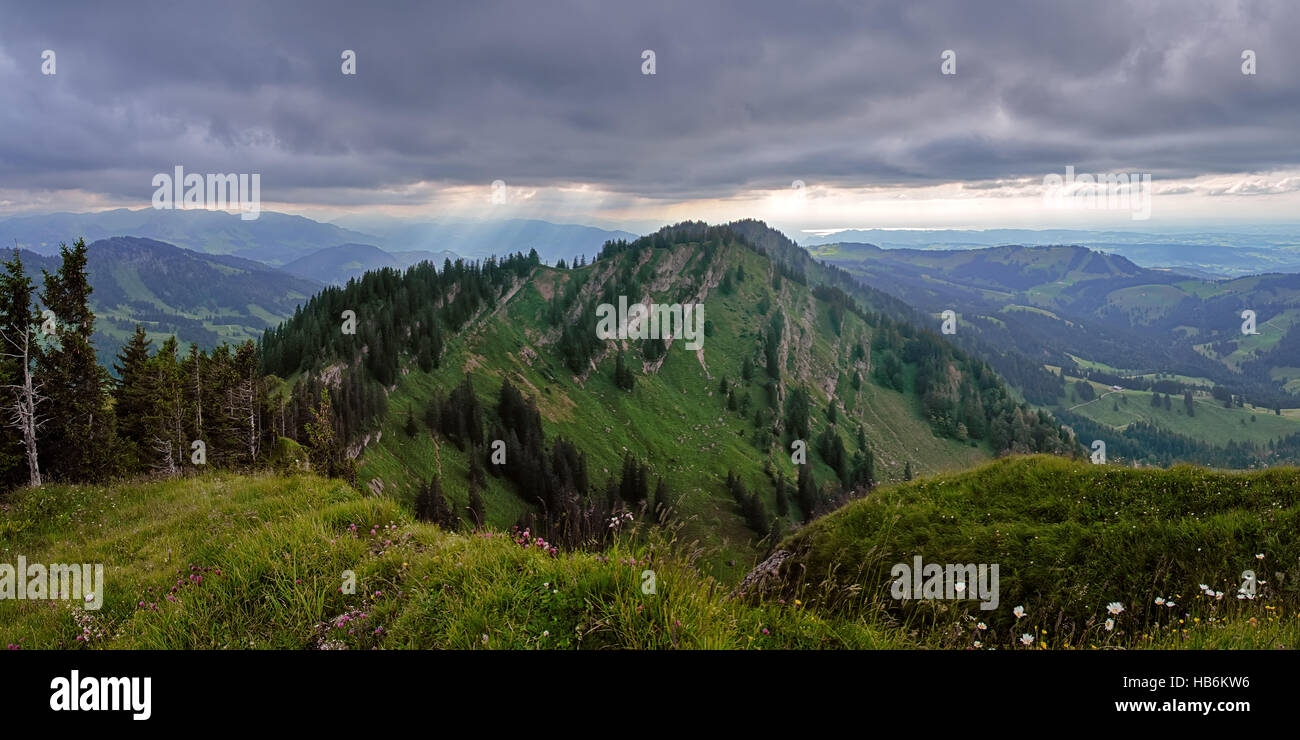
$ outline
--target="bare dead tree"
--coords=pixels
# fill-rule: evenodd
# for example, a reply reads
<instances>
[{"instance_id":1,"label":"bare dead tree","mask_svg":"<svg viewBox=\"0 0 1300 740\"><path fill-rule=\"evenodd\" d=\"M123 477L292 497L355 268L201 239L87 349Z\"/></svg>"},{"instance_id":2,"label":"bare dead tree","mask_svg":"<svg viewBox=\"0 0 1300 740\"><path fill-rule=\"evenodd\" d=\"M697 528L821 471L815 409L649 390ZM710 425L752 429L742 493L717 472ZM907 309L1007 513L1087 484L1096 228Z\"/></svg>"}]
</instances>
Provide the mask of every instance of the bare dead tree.
<instances>
[{"instance_id":1,"label":"bare dead tree","mask_svg":"<svg viewBox=\"0 0 1300 740\"><path fill-rule=\"evenodd\" d=\"M39 413L39 406L48 398L41 393L42 384L34 382L31 367L31 331L23 331L20 341L0 329L0 336L12 351L6 351L3 356L13 360L21 366L21 382L3 386L7 392L6 407L10 417L9 426L20 431L29 468L29 485L40 486L42 482L38 462L37 433L47 420Z\"/></svg>"},{"instance_id":2,"label":"bare dead tree","mask_svg":"<svg viewBox=\"0 0 1300 740\"><path fill-rule=\"evenodd\" d=\"M196 419L195 424L195 435L196 439L203 439L203 424L202 411L203 399L202 395L201 362L200 355L196 352L192 354L193 360L193 365L192 388L194 394Z\"/></svg>"},{"instance_id":3,"label":"bare dead tree","mask_svg":"<svg viewBox=\"0 0 1300 740\"><path fill-rule=\"evenodd\" d=\"M256 365L250 363L247 376L238 378L232 393L232 416L240 420L239 423L242 428L237 434L239 440L249 455L249 465L256 462L260 446L259 411L258 405L259 395L259 380L256 370Z\"/></svg>"},{"instance_id":4,"label":"bare dead tree","mask_svg":"<svg viewBox=\"0 0 1300 740\"><path fill-rule=\"evenodd\" d=\"M152 440L152 448L159 455L159 461L152 466L155 471L170 477L175 476L178 470L173 440L155 436Z\"/></svg>"}]
</instances>

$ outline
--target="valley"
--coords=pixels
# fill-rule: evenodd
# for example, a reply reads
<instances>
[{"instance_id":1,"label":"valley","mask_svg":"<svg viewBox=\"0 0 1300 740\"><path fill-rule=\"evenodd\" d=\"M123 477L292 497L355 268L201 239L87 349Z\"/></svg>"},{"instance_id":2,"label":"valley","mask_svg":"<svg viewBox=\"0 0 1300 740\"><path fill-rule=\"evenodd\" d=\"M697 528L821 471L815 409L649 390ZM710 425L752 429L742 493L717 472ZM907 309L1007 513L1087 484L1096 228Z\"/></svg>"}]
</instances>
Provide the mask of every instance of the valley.
<instances>
[{"instance_id":1,"label":"valley","mask_svg":"<svg viewBox=\"0 0 1300 740\"><path fill-rule=\"evenodd\" d=\"M1300 351L1300 331L1292 330L1300 310L1300 274L1272 274L1217 280L1191 280L1171 272L1140 267L1122 257L1070 246L1040 247L1005 246L956 250L881 249L868 244L831 244L811 249L814 254L844 268L864 283L904 298L932 316L951 308L962 318L953 340L994 364L1026 398L1066 418L1083 417L1099 425L1088 434L1125 433L1135 424L1151 426L1188 462L1256 466L1278 460L1295 461L1300 405L1291 370ZM1256 453L1214 456L1178 442L1177 437L1220 449L1235 444L1254 446ZM1152 393L1178 396L1177 408L1158 410L1151 405ZM1172 459L1162 454L1144 461L1164 465ZM1074 391L1079 382L1092 387L1084 398ZM1182 396L1191 395L1192 415L1186 414Z\"/></svg>"}]
</instances>

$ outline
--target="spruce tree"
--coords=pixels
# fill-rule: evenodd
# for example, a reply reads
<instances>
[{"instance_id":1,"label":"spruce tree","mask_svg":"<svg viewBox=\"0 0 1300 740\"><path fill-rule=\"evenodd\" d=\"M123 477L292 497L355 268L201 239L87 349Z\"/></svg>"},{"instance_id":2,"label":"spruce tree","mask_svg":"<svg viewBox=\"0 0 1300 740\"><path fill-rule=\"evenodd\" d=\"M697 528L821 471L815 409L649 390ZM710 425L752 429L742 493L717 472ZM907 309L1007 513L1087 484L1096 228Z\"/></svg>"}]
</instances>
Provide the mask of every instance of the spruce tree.
<instances>
[{"instance_id":1,"label":"spruce tree","mask_svg":"<svg viewBox=\"0 0 1300 740\"><path fill-rule=\"evenodd\" d=\"M807 464L798 465L798 474L796 490L796 495L803 514L804 522L812 519L820 503L816 481L811 470L811 466Z\"/></svg>"},{"instance_id":2,"label":"spruce tree","mask_svg":"<svg viewBox=\"0 0 1300 740\"><path fill-rule=\"evenodd\" d=\"M485 520L485 506L480 491L480 482L471 476L469 484L469 495L468 508L476 529L484 526Z\"/></svg>"},{"instance_id":3,"label":"spruce tree","mask_svg":"<svg viewBox=\"0 0 1300 740\"><path fill-rule=\"evenodd\" d=\"M329 389L327 387L322 389L321 399L318 406L311 414L311 420L305 424L310 459L313 469L322 474L332 477L336 476L342 456L335 429Z\"/></svg>"},{"instance_id":4,"label":"spruce tree","mask_svg":"<svg viewBox=\"0 0 1300 740\"><path fill-rule=\"evenodd\" d=\"M65 244L60 246L61 266L53 275L44 270L44 289L41 295L42 304L55 315L56 323L51 346L39 354L37 373L49 396L49 420L44 429L44 454L49 460L48 469L62 479L79 481L100 478L111 474L110 457L113 445L113 420L106 403L107 372L98 364L92 342L95 318L89 306L91 288L86 271L87 249L82 238L71 249Z\"/></svg>"},{"instance_id":5,"label":"spruce tree","mask_svg":"<svg viewBox=\"0 0 1300 740\"><path fill-rule=\"evenodd\" d=\"M140 451L153 469L169 475L178 474L189 459L190 446L185 437L185 419L183 399L183 382L177 355L177 340L170 336L150 360L145 371L147 378L145 393L148 403L144 410L143 427L145 431L140 439Z\"/></svg>"},{"instance_id":6,"label":"spruce tree","mask_svg":"<svg viewBox=\"0 0 1300 740\"><path fill-rule=\"evenodd\" d=\"M407 436L411 438L414 438L418 432L418 427L414 415L413 408L408 404L408 412L404 426L404 430Z\"/></svg>"},{"instance_id":7,"label":"spruce tree","mask_svg":"<svg viewBox=\"0 0 1300 740\"><path fill-rule=\"evenodd\" d=\"M667 485L662 477L658 477L653 500L653 510L656 521L661 523L667 519L669 506Z\"/></svg>"},{"instance_id":8,"label":"spruce tree","mask_svg":"<svg viewBox=\"0 0 1300 740\"><path fill-rule=\"evenodd\" d=\"M117 362L113 365L118 377L114 393L114 407L118 434L122 445L125 468L131 472L138 472L142 470L148 457L144 449L146 445L146 421L152 410L152 386L148 371L151 341L139 323L134 333L117 355Z\"/></svg>"}]
</instances>

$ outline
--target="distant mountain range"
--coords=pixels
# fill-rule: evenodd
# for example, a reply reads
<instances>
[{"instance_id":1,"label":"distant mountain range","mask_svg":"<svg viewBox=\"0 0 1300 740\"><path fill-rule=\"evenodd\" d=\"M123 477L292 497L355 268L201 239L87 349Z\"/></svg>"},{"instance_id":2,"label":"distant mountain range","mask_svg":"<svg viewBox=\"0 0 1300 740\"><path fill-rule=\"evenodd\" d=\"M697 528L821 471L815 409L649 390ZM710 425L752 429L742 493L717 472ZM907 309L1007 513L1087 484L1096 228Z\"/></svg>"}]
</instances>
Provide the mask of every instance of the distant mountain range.
<instances>
[{"instance_id":1,"label":"distant mountain range","mask_svg":"<svg viewBox=\"0 0 1300 740\"><path fill-rule=\"evenodd\" d=\"M343 244L337 246L324 248L298 258L282 266L282 270L292 275L326 284L345 284L348 280L359 277L370 271L385 268L403 269L427 260L441 268L445 260L455 261L460 256L450 251L431 252L427 251L389 252L375 246L366 244Z\"/></svg>"},{"instance_id":2,"label":"distant mountain range","mask_svg":"<svg viewBox=\"0 0 1300 740\"><path fill-rule=\"evenodd\" d=\"M245 221L233 213L203 210L163 210L148 208L136 210L120 209L91 213L61 213L0 219L0 243L11 244L45 255L57 254L59 244L85 238L87 243L116 236L129 236L153 239L205 254L234 255L273 266L285 265L324 249L348 245L365 245L381 249L394 259L372 253L358 263L379 266L405 266L436 255L439 263L448 252L474 259L536 249L542 261L550 263L583 255L593 257L607 240L636 239L635 234L586 226L516 219L487 222L415 222L399 220L350 219L347 223L365 223L366 231L265 210L258 219ZM335 276L323 274L314 278L327 282L339 281ZM311 260L304 269L319 269Z\"/></svg>"},{"instance_id":3,"label":"distant mountain range","mask_svg":"<svg viewBox=\"0 0 1300 740\"><path fill-rule=\"evenodd\" d=\"M832 234L805 237L802 242L805 246L814 247L838 243L868 243L887 249L953 250L1013 245L1036 246L1079 245L1122 256L1146 267L1167 268L1192 277L1233 277L1271 272L1300 272L1300 226L1259 226L1220 231L1150 232L1054 229L1048 230L1012 229L966 230L901 230L879 229L841 231Z\"/></svg>"},{"instance_id":4,"label":"distant mountain range","mask_svg":"<svg viewBox=\"0 0 1300 740\"><path fill-rule=\"evenodd\" d=\"M42 216L21 217L0 221L0 239L11 246L16 239L19 246L41 254L57 254L59 243L84 238L88 243L112 237L130 236L156 240L204 254L237 256L270 265L282 264L324 247L353 242L374 242L374 237L299 216L263 211L257 220L243 221L236 215L220 211L192 210L160 210L146 208L137 210L120 209L95 213L58 213Z\"/></svg>"},{"instance_id":5,"label":"distant mountain range","mask_svg":"<svg viewBox=\"0 0 1300 740\"><path fill-rule=\"evenodd\" d=\"M468 258L480 258L536 249L543 262L553 264L560 259L571 261L582 254L591 260L607 240L634 240L638 235L630 232L571 224L556 224L540 220L508 219L499 221L417 222L397 220L378 220L359 217L344 217L338 223L378 236L378 240L370 241L388 250L448 250Z\"/></svg>"}]
</instances>

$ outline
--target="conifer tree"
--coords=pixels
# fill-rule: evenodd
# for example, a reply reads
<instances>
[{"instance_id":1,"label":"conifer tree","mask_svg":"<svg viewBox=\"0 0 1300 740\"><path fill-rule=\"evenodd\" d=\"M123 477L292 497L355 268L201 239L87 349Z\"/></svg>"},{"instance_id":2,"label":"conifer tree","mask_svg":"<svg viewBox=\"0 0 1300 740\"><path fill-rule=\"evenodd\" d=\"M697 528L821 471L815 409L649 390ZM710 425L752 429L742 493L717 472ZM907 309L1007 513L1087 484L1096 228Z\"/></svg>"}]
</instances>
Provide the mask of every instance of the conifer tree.
<instances>
[{"instance_id":1,"label":"conifer tree","mask_svg":"<svg viewBox=\"0 0 1300 740\"><path fill-rule=\"evenodd\" d=\"M333 477L337 471L341 454L335 429L329 389L327 387L322 389L322 395L318 406L311 414L311 419L305 426L311 463L314 469L325 475Z\"/></svg>"},{"instance_id":2,"label":"conifer tree","mask_svg":"<svg viewBox=\"0 0 1300 740\"><path fill-rule=\"evenodd\" d=\"M798 465L798 475L796 489L796 495L805 521L811 520L820 504L818 488L809 464Z\"/></svg>"},{"instance_id":3,"label":"conifer tree","mask_svg":"<svg viewBox=\"0 0 1300 740\"><path fill-rule=\"evenodd\" d=\"M147 438L146 425L154 400L151 395L153 387L149 374L150 348L152 341L138 323L134 333L118 354L114 368L118 377L114 393L114 408L119 438L122 444L124 461L127 470L133 472L141 471L148 456L141 446Z\"/></svg>"},{"instance_id":4,"label":"conifer tree","mask_svg":"<svg viewBox=\"0 0 1300 740\"><path fill-rule=\"evenodd\" d=\"M37 372L49 398L49 420L45 427L44 444L49 469L57 476L69 480L89 480L111 475L110 456L113 445L113 418L106 405L109 375L97 362L91 339L94 328L94 315L89 306L90 286L86 271L87 249L82 238L71 249L65 244L60 246L61 266L54 274L44 271L44 288L40 300L56 317L52 346L38 355Z\"/></svg>"},{"instance_id":5,"label":"conifer tree","mask_svg":"<svg viewBox=\"0 0 1300 740\"><path fill-rule=\"evenodd\" d=\"M481 483L472 476L469 483L469 492L468 509L475 527L476 528L482 528L485 522L485 506L480 491Z\"/></svg>"},{"instance_id":6,"label":"conifer tree","mask_svg":"<svg viewBox=\"0 0 1300 740\"><path fill-rule=\"evenodd\" d=\"M143 427L145 436L140 438L142 453L147 454L153 469L168 475L178 474L184 465L190 446L184 438L184 410L182 377L177 356L177 342L175 337L169 337L150 360L146 369L147 379L145 394L149 402L145 411Z\"/></svg>"}]
</instances>

